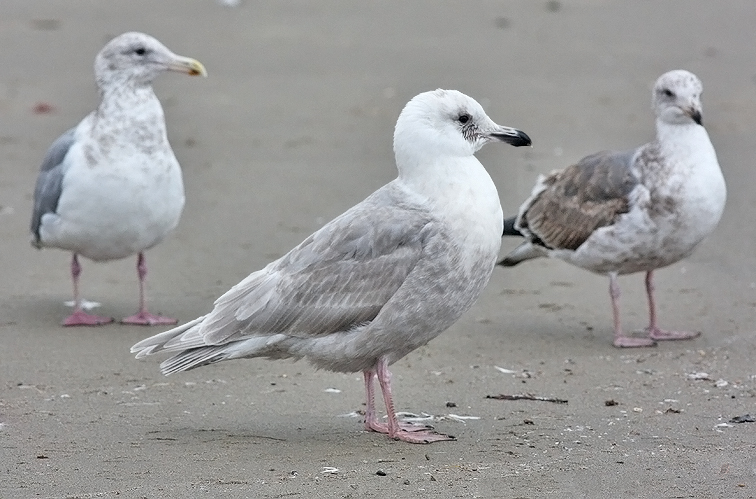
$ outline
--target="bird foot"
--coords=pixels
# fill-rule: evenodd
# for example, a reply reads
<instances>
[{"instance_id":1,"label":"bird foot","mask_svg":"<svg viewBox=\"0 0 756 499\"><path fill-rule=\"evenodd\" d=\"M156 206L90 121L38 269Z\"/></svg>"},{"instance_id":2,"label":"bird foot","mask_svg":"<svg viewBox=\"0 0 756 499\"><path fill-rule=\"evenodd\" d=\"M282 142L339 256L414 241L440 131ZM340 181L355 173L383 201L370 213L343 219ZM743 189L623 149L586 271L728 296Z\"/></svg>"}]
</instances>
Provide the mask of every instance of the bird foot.
<instances>
[{"instance_id":1,"label":"bird foot","mask_svg":"<svg viewBox=\"0 0 756 499\"><path fill-rule=\"evenodd\" d=\"M366 422L366 428L371 431L386 434L393 439L418 444L426 444L439 441L453 441L457 439L453 436L447 435L436 432L426 425L409 423L399 423L399 431L392 435L389 430L387 424L375 421L373 422Z\"/></svg>"},{"instance_id":2,"label":"bird foot","mask_svg":"<svg viewBox=\"0 0 756 499\"><path fill-rule=\"evenodd\" d=\"M431 427L422 424L399 422L399 426L400 430L408 432L417 432L430 429ZM365 423L367 431L373 431L385 434L389 434L388 424L375 421L373 422L367 422Z\"/></svg>"},{"instance_id":3,"label":"bird foot","mask_svg":"<svg viewBox=\"0 0 756 499\"><path fill-rule=\"evenodd\" d=\"M623 336L616 336L614 340L613 345L620 348L632 348L649 347L653 347L657 345L653 338L647 337L637 337L627 336L621 335Z\"/></svg>"},{"instance_id":4,"label":"bird foot","mask_svg":"<svg viewBox=\"0 0 756 499\"><path fill-rule=\"evenodd\" d=\"M88 314L82 310L76 310L61 323L62 325L67 327L74 326L98 326L110 323L114 321L114 318Z\"/></svg>"},{"instance_id":5,"label":"bird foot","mask_svg":"<svg viewBox=\"0 0 756 499\"><path fill-rule=\"evenodd\" d=\"M151 326L158 325L175 325L179 321L176 319L155 315L145 311L144 311L125 318L120 321L122 324Z\"/></svg>"},{"instance_id":6,"label":"bird foot","mask_svg":"<svg viewBox=\"0 0 756 499\"><path fill-rule=\"evenodd\" d=\"M645 331L650 339L659 341L676 340L684 340L696 338L701 335L701 332L672 331L663 330L656 327L652 328L647 328Z\"/></svg>"},{"instance_id":7,"label":"bird foot","mask_svg":"<svg viewBox=\"0 0 756 499\"><path fill-rule=\"evenodd\" d=\"M456 437L436 432L432 430L428 429L416 431L407 431L401 429L393 435L389 435L392 439L418 444L427 444L439 441L455 441Z\"/></svg>"}]
</instances>

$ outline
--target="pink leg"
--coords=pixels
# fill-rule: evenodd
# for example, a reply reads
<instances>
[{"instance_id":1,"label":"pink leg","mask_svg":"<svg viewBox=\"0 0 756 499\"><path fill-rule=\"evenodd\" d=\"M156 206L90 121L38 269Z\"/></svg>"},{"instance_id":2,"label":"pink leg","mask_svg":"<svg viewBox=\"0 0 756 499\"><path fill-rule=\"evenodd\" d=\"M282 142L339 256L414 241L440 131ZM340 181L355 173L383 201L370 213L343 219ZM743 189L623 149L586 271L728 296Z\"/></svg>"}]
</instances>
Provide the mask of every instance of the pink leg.
<instances>
[{"instance_id":1,"label":"pink leg","mask_svg":"<svg viewBox=\"0 0 756 499\"><path fill-rule=\"evenodd\" d=\"M366 430L370 431L385 432L381 431L385 426L380 424L375 413L374 398L373 379L375 376L374 370L367 370L363 372L366 392L366 408L365 421L364 421Z\"/></svg>"},{"instance_id":2,"label":"pink leg","mask_svg":"<svg viewBox=\"0 0 756 499\"><path fill-rule=\"evenodd\" d=\"M400 425L397 419L391 392L390 381L391 375L388 369L388 364L387 359L383 358L378 361L376 368L377 375L381 388L387 412L388 422L386 433L392 438L412 443L430 443L438 441L443 441L454 440L454 437L438 433L426 427L418 426L414 426L411 431L405 428L405 425ZM371 427L372 430L379 431L383 433L382 429ZM372 373L369 381L372 383Z\"/></svg>"},{"instance_id":3,"label":"pink leg","mask_svg":"<svg viewBox=\"0 0 756 499\"><path fill-rule=\"evenodd\" d=\"M122 324L143 325L172 325L178 323L177 319L169 318L153 314L147 311L146 307L145 292L145 280L147 273L147 268L144 254L140 252L138 256L137 269L139 280L139 288L140 292L139 309L138 313L120 320Z\"/></svg>"},{"instance_id":4,"label":"pink leg","mask_svg":"<svg viewBox=\"0 0 756 499\"><path fill-rule=\"evenodd\" d=\"M691 339L699 336L701 332L669 331L660 329L657 325L656 307L655 303L654 294L655 288L653 282L653 271L648 271L645 280L649 306L649 325L646 329L649 338L656 340L680 340Z\"/></svg>"},{"instance_id":5,"label":"pink leg","mask_svg":"<svg viewBox=\"0 0 756 499\"><path fill-rule=\"evenodd\" d=\"M366 396L366 403L365 426L366 430L387 434L389 432L387 424L379 421L375 410L374 397L373 380L376 375L374 370L367 370L363 372L365 382ZM400 422L399 425L401 429L412 432L424 430L428 428L427 426L418 424Z\"/></svg>"},{"instance_id":6,"label":"pink leg","mask_svg":"<svg viewBox=\"0 0 756 499\"><path fill-rule=\"evenodd\" d=\"M618 278L616 273L609 273L610 285L610 296L612 301L612 305L614 322L614 339L613 343L615 347L622 347L627 348L655 346L656 344L653 339L647 338L639 338L627 336L623 333L620 320L620 311L619 307L620 289L617 280Z\"/></svg>"},{"instance_id":7,"label":"pink leg","mask_svg":"<svg viewBox=\"0 0 756 499\"><path fill-rule=\"evenodd\" d=\"M63 326L97 326L113 322L113 318L93 315L86 313L81 306L81 300L79 294L79 279L81 272L81 267L78 260L78 256L75 252L72 257L71 268L71 272L73 284L74 296L74 309L71 315L66 318L62 323Z\"/></svg>"}]
</instances>

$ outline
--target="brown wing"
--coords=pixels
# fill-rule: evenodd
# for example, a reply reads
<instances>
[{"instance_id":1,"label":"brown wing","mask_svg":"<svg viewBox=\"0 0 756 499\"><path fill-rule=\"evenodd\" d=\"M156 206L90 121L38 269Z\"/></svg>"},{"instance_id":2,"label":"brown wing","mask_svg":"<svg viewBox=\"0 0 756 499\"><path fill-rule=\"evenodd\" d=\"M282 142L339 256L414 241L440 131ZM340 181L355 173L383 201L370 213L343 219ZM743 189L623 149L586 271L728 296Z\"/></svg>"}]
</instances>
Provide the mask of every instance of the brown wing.
<instances>
[{"instance_id":1,"label":"brown wing","mask_svg":"<svg viewBox=\"0 0 756 499\"><path fill-rule=\"evenodd\" d=\"M578 163L558 172L554 172L543 180L544 189L534 196L533 200L521 216L518 225L531 233L534 242L552 249L576 249L597 229L614 223L618 216L628 211L628 195L639 181L632 168L632 163L636 150L621 153L610 151L599 152L581 159Z\"/></svg>"}]
</instances>

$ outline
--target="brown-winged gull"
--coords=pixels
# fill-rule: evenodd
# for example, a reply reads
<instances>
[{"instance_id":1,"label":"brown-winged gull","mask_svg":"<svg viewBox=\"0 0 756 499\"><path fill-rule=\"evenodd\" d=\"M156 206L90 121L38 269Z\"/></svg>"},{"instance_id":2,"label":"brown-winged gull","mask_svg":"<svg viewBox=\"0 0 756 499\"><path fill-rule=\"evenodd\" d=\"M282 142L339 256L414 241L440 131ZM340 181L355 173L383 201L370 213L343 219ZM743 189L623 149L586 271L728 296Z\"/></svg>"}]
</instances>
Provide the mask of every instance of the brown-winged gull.
<instances>
[{"instance_id":1,"label":"brown-winged gull","mask_svg":"<svg viewBox=\"0 0 756 499\"><path fill-rule=\"evenodd\" d=\"M159 243L178 223L184 204L184 194L181 170L167 139L163 109L152 88L152 81L164 71L176 71L194 75L207 75L204 67L196 60L176 55L154 38L143 33L129 32L114 38L97 55L94 66L101 101L98 108L53 143L44 159L36 184L31 229L33 236L32 244L38 248L55 247L73 252L71 270L74 292L74 311L62 324L68 326L105 324L114 319L87 314L82 308L79 287L80 266L78 255L97 261L106 261L138 254L137 267L140 290L139 312L121 321L128 324L175 324L177 320L152 314L145 309L144 282L147 270L143 252Z\"/></svg>"},{"instance_id":2,"label":"brown-winged gull","mask_svg":"<svg viewBox=\"0 0 756 499\"><path fill-rule=\"evenodd\" d=\"M165 375L225 360L254 357L307 359L317 367L340 372L363 372L367 403L365 428L408 442L423 443L451 439L426 428L397 422L391 391L389 365L433 339L456 321L473 304L489 280L501 242L502 214L497 191L487 172L473 154L490 141L503 141L516 146L531 144L524 132L495 124L475 100L457 91L439 90L419 94L406 105L398 118L393 139L398 177L311 235L287 254L244 279L216 301L212 312L184 325L143 340L132 347L138 358L163 351L175 354L160 365ZM386 406L388 424L380 422L374 408L373 380L377 376Z\"/></svg>"},{"instance_id":3,"label":"brown-winged gull","mask_svg":"<svg viewBox=\"0 0 756 499\"><path fill-rule=\"evenodd\" d=\"M528 239L499 263L510 267L524 260L544 256L557 257L577 266L609 277L614 321L614 345L618 347L636 347L653 346L656 340L677 340L693 338L701 333L662 330L658 327L654 295L653 272L689 256L697 245L715 229L725 207L726 189L715 151L702 124L701 107L702 84L694 74L683 70L666 72L656 81L653 91L652 106L656 116L656 140L628 152L603 151L583 158L575 165L539 178L530 196L522 205L517 216L505 221L504 235L521 235ZM644 338L624 335L620 324L618 275L645 271L650 319Z\"/></svg>"}]
</instances>

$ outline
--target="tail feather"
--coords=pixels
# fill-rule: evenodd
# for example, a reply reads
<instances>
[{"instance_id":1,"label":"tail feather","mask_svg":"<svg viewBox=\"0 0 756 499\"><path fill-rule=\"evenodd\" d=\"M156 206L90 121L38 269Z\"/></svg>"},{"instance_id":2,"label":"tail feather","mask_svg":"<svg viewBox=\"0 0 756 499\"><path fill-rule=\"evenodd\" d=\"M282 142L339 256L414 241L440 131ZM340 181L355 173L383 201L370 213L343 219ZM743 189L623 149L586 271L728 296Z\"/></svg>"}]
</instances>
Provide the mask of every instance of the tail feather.
<instances>
[{"instance_id":1,"label":"tail feather","mask_svg":"<svg viewBox=\"0 0 756 499\"><path fill-rule=\"evenodd\" d=\"M166 375L222 361L231 359L257 357L281 358L290 356L281 344L289 337L282 334L272 334L272 335L252 337L241 340L219 345L210 345L188 348L177 353L160 364L161 372Z\"/></svg>"},{"instance_id":2,"label":"tail feather","mask_svg":"<svg viewBox=\"0 0 756 499\"><path fill-rule=\"evenodd\" d=\"M228 349L229 345L221 345L217 346L211 346L201 347L183 351L167 359L160 364L161 372L166 376L177 372L189 370L201 366L218 362L224 360L229 356Z\"/></svg>"},{"instance_id":3,"label":"tail feather","mask_svg":"<svg viewBox=\"0 0 756 499\"><path fill-rule=\"evenodd\" d=\"M518 236L522 237L523 235L515 226L517 218L516 216L504 220L503 227L503 232L502 236Z\"/></svg>"},{"instance_id":4,"label":"tail feather","mask_svg":"<svg viewBox=\"0 0 756 499\"><path fill-rule=\"evenodd\" d=\"M535 258L548 256L547 250L544 247L536 245L529 241L527 241L519 245L502 260L497 264L507 267L512 267L523 261Z\"/></svg>"},{"instance_id":5,"label":"tail feather","mask_svg":"<svg viewBox=\"0 0 756 499\"><path fill-rule=\"evenodd\" d=\"M154 354L163 350L173 351L186 349L199 346L204 343L196 344L192 342L180 343L184 336L204 320L205 315L192 321L172 329L147 338L137 343L131 347L130 351L137 354L135 359L140 359L148 355Z\"/></svg>"}]
</instances>

